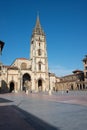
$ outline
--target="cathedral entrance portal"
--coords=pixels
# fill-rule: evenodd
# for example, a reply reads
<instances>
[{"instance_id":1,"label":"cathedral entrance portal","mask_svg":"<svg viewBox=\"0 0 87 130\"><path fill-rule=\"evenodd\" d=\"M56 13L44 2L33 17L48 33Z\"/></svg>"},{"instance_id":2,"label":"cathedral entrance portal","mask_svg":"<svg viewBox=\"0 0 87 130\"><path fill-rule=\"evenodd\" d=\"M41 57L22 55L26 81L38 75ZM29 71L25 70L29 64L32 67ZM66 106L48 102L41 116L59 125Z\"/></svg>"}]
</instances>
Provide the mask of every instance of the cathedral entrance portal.
<instances>
[{"instance_id":1,"label":"cathedral entrance portal","mask_svg":"<svg viewBox=\"0 0 87 130\"><path fill-rule=\"evenodd\" d=\"M31 89L31 76L27 73L26 72L23 76L23 90L26 91L26 89Z\"/></svg>"},{"instance_id":2,"label":"cathedral entrance portal","mask_svg":"<svg viewBox=\"0 0 87 130\"><path fill-rule=\"evenodd\" d=\"M41 91L42 91L42 80L40 78L38 81L38 90Z\"/></svg>"},{"instance_id":3,"label":"cathedral entrance portal","mask_svg":"<svg viewBox=\"0 0 87 130\"><path fill-rule=\"evenodd\" d=\"M10 82L10 90L8 91L12 92L14 89L14 82Z\"/></svg>"}]
</instances>

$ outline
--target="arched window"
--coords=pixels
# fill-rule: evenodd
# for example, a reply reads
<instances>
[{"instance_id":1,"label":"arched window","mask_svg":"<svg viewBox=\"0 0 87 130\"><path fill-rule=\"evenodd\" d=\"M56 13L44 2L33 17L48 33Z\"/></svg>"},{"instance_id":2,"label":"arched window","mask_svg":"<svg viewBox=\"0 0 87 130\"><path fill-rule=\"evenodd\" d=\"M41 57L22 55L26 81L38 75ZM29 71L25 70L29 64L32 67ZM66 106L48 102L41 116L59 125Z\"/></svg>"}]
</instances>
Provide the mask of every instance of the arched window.
<instances>
[{"instance_id":1,"label":"arched window","mask_svg":"<svg viewBox=\"0 0 87 130\"><path fill-rule=\"evenodd\" d=\"M22 63L21 65L21 69L26 69L27 68L27 64L26 63Z\"/></svg>"},{"instance_id":2,"label":"arched window","mask_svg":"<svg viewBox=\"0 0 87 130\"><path fill-rule=\"evenodd\" d=\"M38 49L38 54L40 57L41 53L41 49Z\"/></svg>"},{"instance_id":3,"label":"arched window","mask_svg":"<svg viewBox=\"0 0 87 130\"><path fill-rule=\"evenodd\" d=\"M42 87L42 80L40 78L38 81L38 87Z\"/></svg>"}]
</instances>

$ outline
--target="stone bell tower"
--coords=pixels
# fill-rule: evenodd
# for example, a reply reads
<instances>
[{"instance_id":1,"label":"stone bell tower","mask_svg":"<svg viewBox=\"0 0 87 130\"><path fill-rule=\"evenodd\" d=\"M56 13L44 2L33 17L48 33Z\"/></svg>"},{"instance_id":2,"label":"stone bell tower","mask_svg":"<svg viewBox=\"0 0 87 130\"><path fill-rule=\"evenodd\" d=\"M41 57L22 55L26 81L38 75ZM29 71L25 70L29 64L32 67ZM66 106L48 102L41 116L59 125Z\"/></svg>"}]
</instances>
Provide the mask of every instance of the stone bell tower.
<instances>
[{"instance_id":1,"label":"stone bell tower","mask_svg":"<svg viewBox=\"0 0 87 130\"><path fill-rule=\"evenodd\" d=\"M44 32L42 28L40 23L39 16L37 16L36 24L32 34L31 41L30 55L32 70L32 90L40 91L44 91L48 90L49 86L49 82L48 71L48 61L47 52L46 41L46 37Z\"/></svg>"}]
</instances>

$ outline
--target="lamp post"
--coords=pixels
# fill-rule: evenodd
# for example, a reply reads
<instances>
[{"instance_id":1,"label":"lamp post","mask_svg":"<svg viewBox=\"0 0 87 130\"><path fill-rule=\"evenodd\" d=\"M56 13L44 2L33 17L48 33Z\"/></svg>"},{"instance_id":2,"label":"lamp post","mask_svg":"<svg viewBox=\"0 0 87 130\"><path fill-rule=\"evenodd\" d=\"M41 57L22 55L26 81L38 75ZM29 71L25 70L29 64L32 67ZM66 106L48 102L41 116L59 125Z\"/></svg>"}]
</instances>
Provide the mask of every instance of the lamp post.
<instances>
[{"instance_id":1,"label":"lamp post","mask_svg":"<svg viewBox=\"0 0 87 130\"><path fill-rule=\"evenodd\" d=\"M2 55L2 51L4 46L4 42L0 41L0 57ZM0 60L0 69L2 64Z\"/></svg>"},{"instance_id":2,"label":"lamp post","mask_svg":"<svg viewBox=\"0 0 87 130\"><path fill-rule=\"evenodd\" d=\"M0 56L2 54L2 50L4 46L4 42L0 41Z\"/></svg>"},{"instance_id":3,"label":"lamp post","mask_svg":"<svg viewBox=\"0 0 87 130\"><path fill-rule=\"evenodd\" d=\"M2 54L2 50L4 46L4 42L0 41L0 57ZM0 77L2 74L2 63L0 59ZM0 89L1 87L1 76L0 78Z\"/></svg>"}]
</instances>

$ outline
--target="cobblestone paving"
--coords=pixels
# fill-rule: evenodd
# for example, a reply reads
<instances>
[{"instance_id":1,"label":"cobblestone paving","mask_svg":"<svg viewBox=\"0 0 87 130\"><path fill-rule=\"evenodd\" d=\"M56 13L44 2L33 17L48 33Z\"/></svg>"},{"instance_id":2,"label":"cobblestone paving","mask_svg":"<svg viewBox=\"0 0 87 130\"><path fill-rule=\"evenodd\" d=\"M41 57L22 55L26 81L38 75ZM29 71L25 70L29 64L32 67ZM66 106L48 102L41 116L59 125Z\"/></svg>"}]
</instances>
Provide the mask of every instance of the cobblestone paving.
<instances>
[{"instance_id":1,"label":"cobblestone paving","mask_svg":"<svg viewBox=\"0 0 87 130\"><path fill-rule=\"evenodd\" d=\"M2 124L0 124L0 130L5 130L5 123L3 126L4 118L6 118L6 113L7 108L11 107L8 112L8 115L10 115L11 115L9 119L4 122L8 121L8 125L10 121L9 130L10 130L14 128L14 130L19 130L19 127L17 121L16 122L15 119L17 120L17 117L18 115L18 119L20 126L21 124L21 130L35 130L33 129L38 130L87 130L87 91L73 91L75 92L69 91L69 93L68 93L62 91L58 92L53 92L51 96L47 93L29 93L27 96L24 92L20 93L16 93L0 94L0 113L4 111L5 110L3 119L0 116L0 122L1 120ZM18 127L11 127L13 126L17 126ZM3 116L3 114L0 115ZM13 118L13 116L14 117L14 121ZM16 115L16 117L14 116L15 115ZM2 109L3 107L3 111ZM23 128L22 126L23 124ZM13 120L13 123L12 121ZM15 122L15 125L14 124ZM16 124L17 122L17 125ZM14 125L11 125L12 124Z\"/></svg>"}]
</instances>

